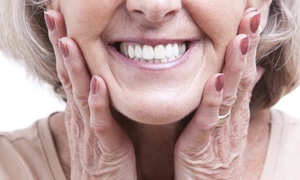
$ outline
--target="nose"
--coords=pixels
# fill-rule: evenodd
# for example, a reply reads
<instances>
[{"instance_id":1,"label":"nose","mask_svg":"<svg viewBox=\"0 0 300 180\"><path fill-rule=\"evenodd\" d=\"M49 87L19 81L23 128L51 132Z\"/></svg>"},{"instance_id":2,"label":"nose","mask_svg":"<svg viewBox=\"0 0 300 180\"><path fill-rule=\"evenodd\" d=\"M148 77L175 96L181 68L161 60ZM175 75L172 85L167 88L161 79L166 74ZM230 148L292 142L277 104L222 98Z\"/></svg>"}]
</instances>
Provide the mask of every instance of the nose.
<instances>
[{"instance_id":1,"label":"nose","mask_svg":"<svg viewBox=\"0 0 300 180\"><path fill-rule=\"evenodd\" d=\"M127 0L126 4L128 11L136 15L145 15L148 20L148 21L156 23L166 21L171 19L180 11L182 7L181 0Z\"/></svg>"}]
</instances>

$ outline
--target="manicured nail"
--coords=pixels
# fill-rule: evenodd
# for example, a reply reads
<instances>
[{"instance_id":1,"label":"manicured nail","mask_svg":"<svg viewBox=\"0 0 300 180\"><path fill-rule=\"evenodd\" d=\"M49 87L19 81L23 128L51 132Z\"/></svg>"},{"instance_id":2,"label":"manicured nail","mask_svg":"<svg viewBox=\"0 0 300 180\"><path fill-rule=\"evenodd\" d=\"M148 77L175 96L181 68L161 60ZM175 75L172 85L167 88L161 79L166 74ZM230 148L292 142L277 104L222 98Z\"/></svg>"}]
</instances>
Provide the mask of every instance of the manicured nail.
<instances>
[{"instance_id":1,"label":"manicured nail","mask_svg":"<svg viewBox=\"0 0 300 180\"><path fill-rule=\"evenodd\" d=\"M49 31L53 31L55 28L55 23L52 17L53 16L50 16L45 10L44 13L44 17L46 25Z\"/></svg>"},{"instance_id":2,"label":"manicured nail","mask_svg":"<svg viewBox=\"0 0 300 180\"><path fill-rule=\"evenodd\" d=\"M99 85L95 76L93 76L91 82L90 86L90 90L92 94L96 94L98 91L100 86Z\"/></svg>"},{"instance_id":3,"label":"manicured nail","mask_svg":"<svg viewBox=\"0 0 300 180\"><path fill-rule=\"evenodd\" d=\"M67 58L69 56L69 52L67 44L61 41L61 39L58 39L58 45L62 55L63 55L64 58Z\"/></svg>"},{"instance_id":4,"label":"manicured nail","mask_svg":"<svg viewBox=\"0 0 300 180\"><path fill-rule=\"evenodd\" d=\"M216 91L220 92L223 88L224 86L224 74L223 73L219 75L216 79L215 85L216 89Z\"/></svg>"},{"instance_id":5,"label":"manicured nail","mask_svg":"<svg viewBox=\"0 0 300 180\"><path fill-rule=\"evenodd\" d=\"M246 37L241 40L240 44L240 48L242 55L246 55L248 51L249 47L249 36L247 35Z\"/></svg>"},{"instance_id":6,"label":"manicured nail","mask_svg":"<svg viewBox=\"0 0 300 180\"><path fill-rule=\"evenodd\" d=\"M256 33L259 27L261 18L261 14L259 13L257 14L250 19L250 29L252 33Z\"/></svg>"}]
</instances>

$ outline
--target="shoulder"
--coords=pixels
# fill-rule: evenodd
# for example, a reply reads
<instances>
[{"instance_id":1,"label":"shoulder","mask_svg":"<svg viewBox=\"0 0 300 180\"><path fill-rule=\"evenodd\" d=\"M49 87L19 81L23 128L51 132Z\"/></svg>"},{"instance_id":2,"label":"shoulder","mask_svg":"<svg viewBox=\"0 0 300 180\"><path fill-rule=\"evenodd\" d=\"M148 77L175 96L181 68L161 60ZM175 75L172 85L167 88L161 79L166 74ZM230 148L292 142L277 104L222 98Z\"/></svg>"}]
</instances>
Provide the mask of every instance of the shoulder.
<instances>
[{"instance_id":1,"label":"shoulder","mask_svg":"<svg viewBox=\"0 0 300 180\"><path fill-rule=\"evenodd\" d=\"M281 139L292 141L300 146L300 119L293 117L279 110L272 110L271 113L271 130L276 132L276 134L280 134L281 135ZM291 139L288 138L293 138Z\"/></svg>"},{"instance_id":2,"label":"shoulder","mask_svg":"<svg viewBox=\"0 0 300 180\"><path fill-rule=\"evenodd\" d=\"M271 113L272 113L271 130L271 140L273 138L284 147L297 148L298 151L300 148L300 119L295 118L290 116L284 112L277 110L272 110ZM299 153L299 157L300 159L300 155Z\"/></svg>"},{"instance_id":3,"label":"shoulder","mask_svg":"<svg viewBox=\"0 0 300 180\"><path fill-rule=\"evenodd\" d=\"M300 146L300 120L296 118L292 117L281 111L277 110L272 110L271 113L272 117L271 124L270 140L269 144L267 157L264 171L265 171L262 179L295 179L296 177L300 178L300 160L299 162L300 156L299 152Z\"/></svg>"},{"instance_id":4,"label":"shoulder","mask_svg":"<svg viewBox=\"0 0 300 180\"><path fill-rule=\"evenodd\" d=\"M271 123L273 124L290 125L300 125L300 119L293 117L282 111L274 109L272 109L271 112L272 119Z\"/></svg>"},{"instance_id":5,"label":"shoulder","mask_svg":"<svg viewBox=\"0 0 300 180\"><path fill-rule=\"evenodd\" d=\"M36 122L29 127L25 129L18 130L11 132L0 132L0 143L8 143L11 145L13 145L23 141L33 141L39 138L38 133L38 122Z\"/></svg>"},{"instance_id":6,"label":"shoulder","mask_svg":"<svg viewBox=\"0 0 300 180\"><path fill-rule=\"evenodd\" d=\"M47 172L48 167L47 158L45 154L45 149L43 145L43 139L41 136L43 129L42 124L48 122L48 119L43 119L36 122L28 128L22 130L18 130L13 132L4 133L0 133L0 180L13 179L39 179L42 177L52 177L48 170ZM41 173L43 174L41 177Z\"/></svg>"}]
</instances>

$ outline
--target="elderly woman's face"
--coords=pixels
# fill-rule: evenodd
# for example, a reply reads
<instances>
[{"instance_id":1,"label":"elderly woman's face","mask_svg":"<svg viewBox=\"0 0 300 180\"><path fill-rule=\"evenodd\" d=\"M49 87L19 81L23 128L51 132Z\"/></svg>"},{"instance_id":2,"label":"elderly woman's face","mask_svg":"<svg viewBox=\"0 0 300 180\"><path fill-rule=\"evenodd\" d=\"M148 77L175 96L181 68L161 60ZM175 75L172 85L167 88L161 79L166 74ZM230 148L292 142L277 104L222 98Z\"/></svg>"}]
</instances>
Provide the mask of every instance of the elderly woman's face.
<instances>
[{"instance_id":1,"label":"elderly woman's face","mask_svg":"<svg viewBox=\"0 0 300 180\"><path fill-rule=\"evenodd\" d=\"M247 4L247 0L122 0L69 0L60 2L60 9L65 18L68 36L73 37L79 45L88 64L91 74L98 75L104 79L108 87L112 105L122 113L132 119L143 123L158 124L170 123L179 120L194 110L200 102L204 85L210 76L221 71L223 63L225 50L230 40L237 34L237 30Z\"/></svg>"}]
</instances>

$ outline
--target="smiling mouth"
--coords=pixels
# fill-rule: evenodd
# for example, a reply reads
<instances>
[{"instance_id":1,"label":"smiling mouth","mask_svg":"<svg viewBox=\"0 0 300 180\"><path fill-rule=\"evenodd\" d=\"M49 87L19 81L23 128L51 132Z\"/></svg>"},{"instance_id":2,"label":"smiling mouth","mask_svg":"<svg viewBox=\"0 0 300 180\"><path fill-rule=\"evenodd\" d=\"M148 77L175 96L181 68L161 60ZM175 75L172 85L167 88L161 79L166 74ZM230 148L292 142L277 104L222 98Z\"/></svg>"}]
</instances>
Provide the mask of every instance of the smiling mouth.
<instances>
[{"instance_id":1,"label":"smiling mouth","mask_svg":"<svg viewBox=\"0 0 300 180\"><path fill-rule=\"evenodd\" d=\"M165 63L174 61L184 55L188 48L188 42L182 42L163 44L152 45L135 43L131 42L118 42L113 45L113 46L119 53L128 58L134 61L140 61L150 63Z\"/></svg>"}]
</instances>

